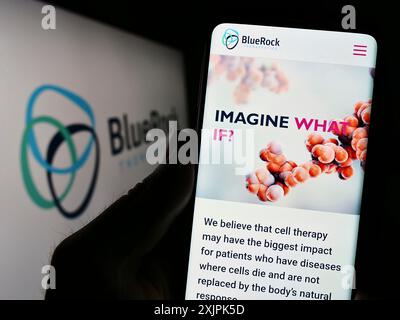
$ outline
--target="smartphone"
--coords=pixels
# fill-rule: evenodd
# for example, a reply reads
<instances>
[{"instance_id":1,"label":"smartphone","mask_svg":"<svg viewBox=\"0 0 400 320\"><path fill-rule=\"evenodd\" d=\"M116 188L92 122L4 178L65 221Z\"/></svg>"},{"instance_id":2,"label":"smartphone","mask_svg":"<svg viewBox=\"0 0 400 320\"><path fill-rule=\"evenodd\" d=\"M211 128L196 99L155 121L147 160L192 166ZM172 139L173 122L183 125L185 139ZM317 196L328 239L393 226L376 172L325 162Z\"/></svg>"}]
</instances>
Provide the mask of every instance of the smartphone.
<instances>
[{"instance_id":1,"label":"smartphone","mask_svg":"<svg viewBox=\"0 0 400 320\"><path fill-rule=\"evenodd\" d=\"M186 299L226 300L243 299L303 299L320 300L351 299L355 276L354 266L371 115L373 86L377 46L374 37L363 34L224 23L217 26L212 32L208 62L208 71L200 115L201 139L189 264L186 291Z\"/></svg>"}]
</instances>

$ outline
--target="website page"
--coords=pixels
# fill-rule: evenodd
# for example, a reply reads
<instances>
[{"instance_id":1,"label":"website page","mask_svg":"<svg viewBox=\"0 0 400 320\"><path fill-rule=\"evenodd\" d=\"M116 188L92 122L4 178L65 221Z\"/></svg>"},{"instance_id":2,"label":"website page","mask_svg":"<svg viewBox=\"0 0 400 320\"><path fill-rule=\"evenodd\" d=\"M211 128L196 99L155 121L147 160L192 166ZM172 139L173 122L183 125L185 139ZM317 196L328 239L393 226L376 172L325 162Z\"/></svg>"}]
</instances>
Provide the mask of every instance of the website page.
<instances>
[{"instance_id":1,"label":"website page","mask_svg":"<svg viewBox=\"0 0 400 320\"><path fill-rule=\"evenodd\" d=\"M216 26L212 36L204 111L202 136L186 296L187 299L314 299L319 300L350 299L353 282L355 256L372 102L373 81L376 53L376 42L371 36L359 34L230 24Z\"/></svg>"}]
</instances>

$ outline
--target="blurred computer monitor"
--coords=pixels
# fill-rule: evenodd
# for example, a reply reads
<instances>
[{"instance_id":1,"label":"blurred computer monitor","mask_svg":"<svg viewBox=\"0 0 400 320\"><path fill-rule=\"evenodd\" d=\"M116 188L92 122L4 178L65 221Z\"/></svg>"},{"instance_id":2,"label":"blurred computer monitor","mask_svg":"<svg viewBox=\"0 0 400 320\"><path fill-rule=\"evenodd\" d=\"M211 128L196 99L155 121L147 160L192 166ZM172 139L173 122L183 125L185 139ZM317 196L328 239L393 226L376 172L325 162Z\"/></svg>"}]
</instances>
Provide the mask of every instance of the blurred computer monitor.
<instances>
[{"instance_id":1,"label":"blurred computer monitor","mask_svg":"<svg viewBox=\"0 0 400 320\"><path fill-rule=\"evenodd\" d=\"M165 126L168 120L178 119L178 126L186 126L186 111L183 56L176 50L56 8L56 29L43 29L42 20L46 15L41 12L45 3L30 1L0 1L0 89L1 109L0 144L1 148L0 167L0 299L41 299L45 296L41 284L43 266L48 264L53 250L60 241L87 223L151 172L154 168L145 161L146 148L145 135L149 128Z\"/></svg>"}]
</instances>

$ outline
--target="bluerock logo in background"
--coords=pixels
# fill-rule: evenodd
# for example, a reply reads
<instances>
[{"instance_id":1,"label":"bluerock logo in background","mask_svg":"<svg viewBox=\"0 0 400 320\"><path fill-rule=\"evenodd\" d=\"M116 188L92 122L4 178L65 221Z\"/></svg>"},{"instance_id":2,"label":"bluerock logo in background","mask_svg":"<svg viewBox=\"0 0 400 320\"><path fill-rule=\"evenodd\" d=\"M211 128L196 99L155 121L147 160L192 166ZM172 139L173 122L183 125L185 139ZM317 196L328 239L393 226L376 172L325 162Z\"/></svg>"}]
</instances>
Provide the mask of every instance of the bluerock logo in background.
<instances>
[{"instance_id":1,"label":"bluerock logo in background","mask_svg":"<svg viewBox=\"0 0 400 320\"><path fill-rule=\"evenodd\" d=\"M75 218L84 212L88 205L95 189L98 174L100 158L100 151L98 139L95 130L95 118L92 110L89 104L79 96L69 90L53 85L43 85L34 90L29 99L27 108L25 128L22 139L21 150L21 167L23 180L27 191L31 199L35 204L44 209L48 209L56 207L63 216L67 218ZM70 101L72 105L82 110L88 117L90 121L90 125L82 123L76 123L65 125L59 120L50 116L44 115L33 117L33 110L39 96L48 91L58 94ZM75 178L79 171L86 163L93 151L95 154L95 158L93 172L82 202L72 211L67 210L63 205L63 201L70 192L74 185ZM47 199L38 189L33 179L28 157L30 151L34 159L46 172L47 182L51 198ZM57 129L56 133L49 141L45 155L42 154L39 148L37 138L34 131L34 127L43 124L47 124ZM53 163L57 153L65 142L70 156L71 165L67 167L56 167ZM83 150L82 154L78 156L77 148L73 140L73 136L80 133L90 134L90 136L87 144ZM53 175L69 175L69 179L62 193L57 194L54 184Z\"/></svg>"},{"instance_id":2,"label":"bluerock logo in background","mask_svg":"<svg viewBox=\"0 0 400 320\"><path fill-rule=\"evenodd\" d=\"M239 42L239 32L233 29L226 29L222 37L222 42L225 47L230 50L234 49L237 45Z\"/></svg>"}]
</instances>

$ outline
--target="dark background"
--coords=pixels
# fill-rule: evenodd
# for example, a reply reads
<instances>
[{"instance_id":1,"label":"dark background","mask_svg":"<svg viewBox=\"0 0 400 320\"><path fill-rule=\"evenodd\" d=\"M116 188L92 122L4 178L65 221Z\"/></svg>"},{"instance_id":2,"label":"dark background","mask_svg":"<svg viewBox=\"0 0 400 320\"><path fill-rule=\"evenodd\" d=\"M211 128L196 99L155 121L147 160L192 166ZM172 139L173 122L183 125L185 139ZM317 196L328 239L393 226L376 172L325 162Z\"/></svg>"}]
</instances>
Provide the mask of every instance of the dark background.
<instances>
[{"instance_id":1,"label":"dark background","mask_svg":"<svg viewBox=\"0 0 400 320\"><path fill-rule=\"evenodd\" d=\"M274 26L366 33L374 36L378 44L378 53L375 80L373 111L368 150L368 157L357 254L357 286L368 298L390 298L399 297L398 288L398 263L400 220L400 210L397 202L400 183L399 165L399 108L394 97L397 86L397 69L395 58L397 42L396 10L393 6L381 1L373 3L323 1L315 2L297 1L293 4L288 1L259 1L223 2L215 3L186 1L178 5L169 1L157 3L156 1L47 1L49 3L113 26L176 48L184 53L186 68L190 121L192 127L196 126L201 71L204 70L204 57L209 37L214 26L223 22L256 24ZM182 299L184 294L190 237L191 215L185 215L176 221L166 239L175 245L174 253L167 258L183 262L176 264L175 274L179 275L174 296ZM345 4L353 4L356 9L356 30L342 30L341 25L342 15L341 10Z\"/></svg>"}]
</instances>

